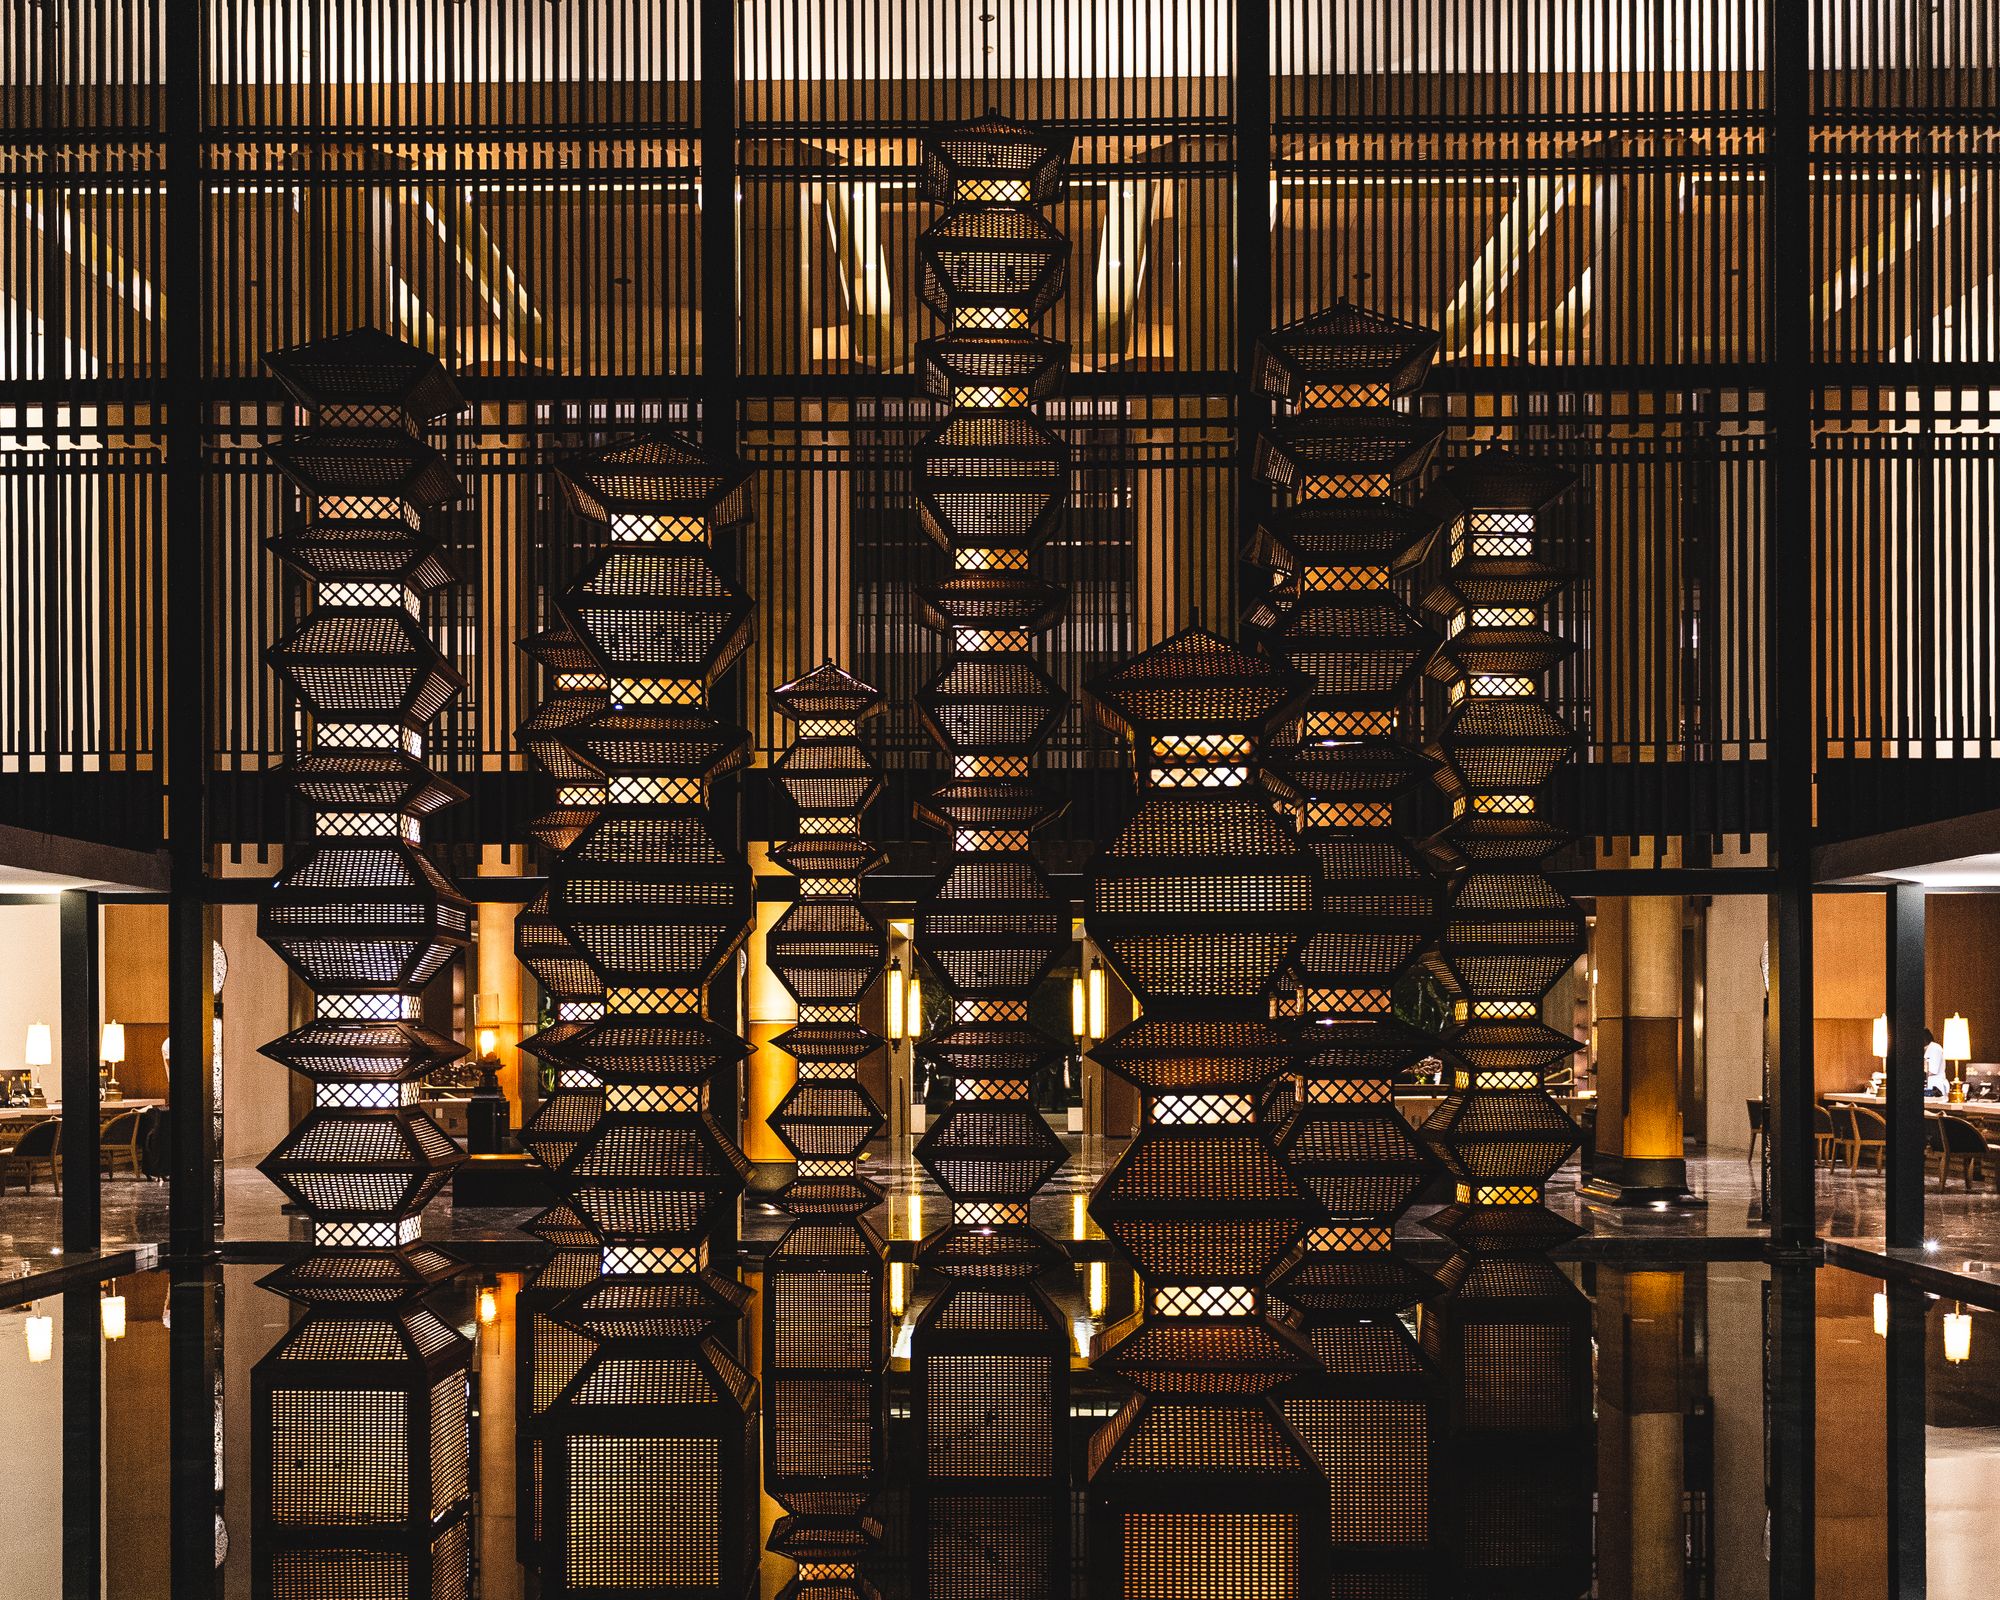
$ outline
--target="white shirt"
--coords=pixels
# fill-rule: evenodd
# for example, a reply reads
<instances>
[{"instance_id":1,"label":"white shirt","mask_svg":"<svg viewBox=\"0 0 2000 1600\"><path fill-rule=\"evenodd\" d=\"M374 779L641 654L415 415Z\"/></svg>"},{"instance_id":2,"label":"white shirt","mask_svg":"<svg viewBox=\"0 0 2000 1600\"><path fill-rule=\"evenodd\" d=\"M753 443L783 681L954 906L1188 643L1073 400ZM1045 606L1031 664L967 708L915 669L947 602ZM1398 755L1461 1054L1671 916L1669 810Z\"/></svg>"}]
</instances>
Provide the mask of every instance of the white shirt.
<instances>
[{"instance_id":1,"label":"white shirt","mask_svg":"<svg viewBox=\"0 0 2000 1600\"><path fill-rule=\"evenodd\" d=\"M1948 1092L1948 1083L1944 1053L1941 1044L1933 1040L1925 1046L1923 1056L1925 1075L1925 1094L1930 1097L1944 1097Z\"/></svg>"}]
</instances>

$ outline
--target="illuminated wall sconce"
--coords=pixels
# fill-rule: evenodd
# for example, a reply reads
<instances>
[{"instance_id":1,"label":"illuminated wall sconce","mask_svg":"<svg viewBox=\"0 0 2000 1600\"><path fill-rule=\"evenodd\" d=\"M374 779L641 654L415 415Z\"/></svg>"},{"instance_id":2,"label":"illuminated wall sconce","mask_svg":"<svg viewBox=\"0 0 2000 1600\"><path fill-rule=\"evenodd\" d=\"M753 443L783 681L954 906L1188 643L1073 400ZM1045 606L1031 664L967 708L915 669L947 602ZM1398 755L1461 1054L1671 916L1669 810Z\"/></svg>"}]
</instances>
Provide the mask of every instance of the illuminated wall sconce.
<instances>
[{"instance_id":1,"label":"illuminated wall sconce","mask_svg":"<svg viewBox=\"0 0 2000 1600\"><path fill-rule=\"evenodd\" d=\"M924 1020L921 977L913 974L908 980L906 1010L904 1021L904 1033L913 1042L922 1039Z\"/></svg>"},{"instance_id":2,"label":"illuminated wall sconce","mask_svg":"<svg viewBox=\"0 0 2000 1600\"><path fill-rule=\"evenodd\" d=\"M889 1266L889 1308L891 1316L900 1317L905 1314L907 1303L907 1265L901 1262L891 1262Z\"/></svg>"},{"instance_id":3,"label":"illuminated wall sconce","mask_svg":"<svg viewBox=\"0 0 2000 1600\"><path fill-rule=\"evenodd\" d=\"M127 1330L127 1299L117 1292L114 1279L100 1301L101 1332L104 1340L118 1340L125 1337Z\"/></svg>"},{"instance_id":4,"label":"illuminated wall sconce","mask_svg":"<svg viewBox=\"0 0 2000 1600\"><path fill-rule=\"evenodd\" d=\"M1954 1310L1943 1316L1943 1350L1946 1361L1953 1363L1963 1363L1969 1359L1971 1351L1972 1317L1960 1304L1955 1304Z\"/></svg>"},{"instance_id":5,"label":"illuminated wall sconce","mask_svg":"<svg viewBox=\"0 0 2000 1600\"><path fill-rule=\"evenodd\" d=\"M28 1360L32 1363L45 1363L51 1359L53 1351L53 1318L39 1312L38 1306L31 1305L24 1329Z\"/></svg>"},{"instance_id":6,"label":"illuminated wall sconce","mask_svg":"<svg viewBox=\"0 0 2000 1600\"><path fill-rule=\"evenodd\" d=\"M901 966L891 965L888 974L888 995L886 1009L887 1034L891 1040L899 1041L904 1038L907 1002L905 974Z\"/></svg>"}]
</instances>

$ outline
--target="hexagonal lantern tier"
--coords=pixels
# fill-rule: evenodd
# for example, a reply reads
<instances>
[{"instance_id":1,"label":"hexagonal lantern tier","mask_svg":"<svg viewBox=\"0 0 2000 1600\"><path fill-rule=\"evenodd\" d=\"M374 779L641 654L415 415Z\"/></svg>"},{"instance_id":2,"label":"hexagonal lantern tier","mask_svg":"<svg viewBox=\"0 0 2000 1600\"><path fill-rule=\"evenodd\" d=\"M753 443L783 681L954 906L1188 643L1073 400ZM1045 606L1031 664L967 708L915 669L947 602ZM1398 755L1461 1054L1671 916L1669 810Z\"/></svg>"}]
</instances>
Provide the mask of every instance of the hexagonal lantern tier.
<instances>
[{"instance_id":1,"label":"hexagonal lantern tier","mask_svg":"<svg viewBox=\"0 0 2000 1600\"><path fill-rule=\"evenodd\" d=\"M563 1199L539 1220L566 1249L594 1246L596 1273L541 1314L546 1348L568 1377L532 1420L545 1563L567 1583L581 1561L609 1588L657 1588L699 1581L714 1593L738 1591L755 1570L754 1524L729 1511L754 1493L756 1385L715 1333L748 1304L742 1285L708 1268L709 1237L748 1179L749 1165L710 1103L712 1085L732 1078L747 1049L737 1034L707 1018L708 990L750 931L755 903L751 873L708 808L710 783L747 761L748 733L712 716L708 695L748 646L752 601L735 583L729 537L751 519L748 471L708 460L691 442L659 432L617 442L557 469L568 505L601 540L555 605L559 621L534 647L556 693L526 731L558 784L557 809L541 826L564 847L551 868L544 915L522 937L560 981L557 1020L532 1045L555 1069L556 1087L522 1137ZM641 1541L622 1536L619 1508L640 1502L674 1507Z\"/></svg>"},{"instance_id":2,"label":"hexagonal lantern tier","mask_svg":"<svg viewBox=\"0 0 2000 1600\"><path fill-rule=\"evenodd\" d=\"M309 610L267 656L300 708L301 750L280 773L313 821L263 895L259 932L314 992L314 1016L263 1051L314 1083L314 1106L260 1167L310 1221L313 1250L264 1281L303 1306L305 1315L252 1370L254 1551L260 1590L305 1593L348 1581L362 1563L384 1589L413 1596L462 1593L470 1579L468 1343L420 1304L420 1296L457 1270L446 1256L415 1244L421 1211L449 1180L463 1153L416 1102L418 1079L464 1054L459 1044L419 1023L421 990L469 939L470 908L421 851L423 821L460 794L427 772L420 752L427 725L460 687L422 622L424 597L452 579L424 516L459 495L458 479L423 431L463 403L435 358L369 328L267 356L308 426L266 454L299 494L298 510L268 546L307 579Z\"/></svg>"},{"instance_id":3,"label":"hexagonal lantern tier","mask_svg":"<svg viewBox=\"0 0 2000 1600\"><path fill-rule=\"evenodd\" d=\"M269 542L311 582L311 609L268 655L303 710L305 747L283 772L312 815L311 837L294 842L260 906L259 932L314 991L316 1018L266 1052L315 1080L315 1109L263 1168L311 1216L320 1243L392 1247L414 1237L417 1213L442 1186L461 1153L415 1102L414 1079L463 1052L415 1025L419 992L470 937L470 908L420 849L422 821L458 793L429 776L420 759L424 731L461 682L422 626L423 595L449 577L423 515L459 495L458 479L422 430L461 402L435 359L373 330L358 331L268 357L268 364L313 425L267 454L299 493L302 517Z\"/></svg>"},{"instance_id":4,"label":"hexagonal lantern tier","mask_svg":"<svg viewBox=\"0 0 2000 1600\"><path fill-rule=\"evenodd\" d=\"M1068 1328L1032 1278L1062 1256L1028 1226L1028 1201L1065 1158L1035 1099L1037 1076L1061 1051L1027 1020L1030 997L1072 945L1069 908L1030 854L1031 833L1056 811L1030 784L1031 761L1068 711L1068 695L1035 658L1030 641L1062 613L1063 593L1029 571L1034 550L1056 531L1068 491L1069 445L1037 415L1068 369L1068 348L1034 331L1065 290L1070 244L1043 210L1062 196L1069 141L993 114L925 136L921 192L945 207L919 239L920 296L948 326L916 351L923 389L949 408L946 420L918 443L912 466L918 521L950 560L950 573L918 590L921 619L947 641L948 655L914 698L922 724L949 760L949 778L916 812L944 836L937 876L917 900L914 945L948 1002L949 1014L918 1057L953 1096L915 1149L952 1201L951 1218L919 1247L918 1262L949 1280L921 1317L912 1340L914 1413L930 1467L921 1507L940 1549L974 1502L1009 1507L1000 1517L1010 1529L1036 1528L1034 1592L1051 1586L1064 1558L1058 1464L1066 1458ZM1018 1422L989 1451L961 1445L981 1394Z\"/></svg>"},{"instance_id":5,"label":"hexagonal lantern tier","mask_svg":"<svg viewBox=\"0 0 2000 1600\"><path fill-rule=\"evenodd\" d=\"M887 1281L881 1241L861 1217L882 1199L881 1188L858 1172L856 1161L886 1119L857 1074L884 1041L861 1025L861 1002L888 965L888 933L862 901L860 880L882 857L860 834L862 814L882 790L882 770L859 742L860 724L881 709L882 695L830 661L773 692L773 707L797 726L797 736L773 772L798 811L798 834L772 853L775 862L797 876L797 899L766 935L767 963L796 1003L800 1023L776 1041L796 1058L799 1076L767 1120L795 1162L793 1177L775 1199L794 1220L765 1260L766 1487L792 1513L773 1531L771 1548L814 1562L815 1582L799 1584L802 1592L837 1593L882 1531L865 1513L884 1463L883 1373L888 1349Z\"/></svg>"},{"instance_id":6,"label":"hexagonal lantern tier","mask_svg":"<svg viewBox=\"0 0 2000 1600\"><path fill-rule=\"evenodd\" d=\"M1318 876L1311 858L1276 816L1254 780L1261 736L1302 694L1299 676L1198 627L1185 630L1099 678L1090 688L1097 715L1130 742L1140 793L1138 810L1087 870L1086 929L1141 1002L1142 1016L1097 1049L1099 1061L1137 1085L1143 1105L1138 1134L1092 1195L1091 1215L1139 1268L1142 1304L1094 1361L1141 1391L1091 1443L1092 1590L1134 1593L1168 1588L1187 1570L1274 1575L1285 1593L1325 1568L1329 1494L1303 1443L1263 1395L1313 1368L1307 1346L1266 1310L1263 1281L1301 1237L1309 1201L1279 1157L1259 1109L1266 1088L1289 1063L1288 1041L1267 1015L1280 976L1309 930Z\"/></svg>"},{"instance_id":7,"label":"hexagonal lantern tier","mask_svg":"<svg viewBox=\"0 0 2000 1600\"><path fill-rule=\"evenodd\" d=\"M1252 603L1246 626L1269 654L1306 674L1311 689L1299 716L1268 754L1265 782L1322 872L1313 931L1293 963L1284 1008L1297 1078L1277 1149L1315 1207L1314 1227L1269 1279L1272 1292L1295 1311L1320 1368L1287 1391L1279 1405L1331 1482L1350 1485L1358 1452L1371 1449L1384 1497L1409 1513L1358 1535L1372 1566L1409 1575L1426 1569L1438 1412L1436 1375L1396 1314L1434 1290L1433 1282L1395 1250L1394 1224L1435 1174L1436 1164L1395 1107L1394 1083L1437 1042L1395 1016L1395 997L1437 930L1440 885L1398 822L1431 764L1410 745L1422 673L1438 642L1408 603L1407 581L1433 545L1438 518L1417 501L1442 429L1401 408L1421 387L1439 342L1436 333L1345 302L1272 332L1260 344L1255 378L1277 411L1255 454L1280 503L1259 524L1248 554L1275 579ZM1350 1543L1336 1514L1335 1542Z\"/></svg>"},{"instance_id":8,"label":"hexagonal lantern tier","mask_svg":"<svg viewBox=\"0 0 2000 1600\"><path fill-rule=\"evenodd\" d=\"M1425 604L1448 622L1454 645L1433 669L1446 684L1447 710L1432 747L1452 820L1429 843L1451 876L1446 922L1435 953L1436 968L1454 992L1451 1092L1420 1129L1455 1181L1455 1199L1428 1222L1459 1247L1439 1277L1449 1292L1424 1320L1425 1345L1443 1370L1452 1432L1445 1455L1454 1465L1528 1456L1551 1464L1536 1501L1553 1519L1577 1513L1585 1487L1574 1467L1589 1439L1591 1313L1587 1301L1547 1259L1547 1250L1577 1230L1542 1205L1542 1185L1579 1143L1579 1128L1544 1088L1545 1073L1576 1050L1576 1041L1540 1020L1542 999L1584 950L1584 921L1575 906L1538 868L1565 834L1546 814L1543 788L1573 747L1569 731L1542 700L1541 676L1567 647L1549 628L1545 607L1567 580L1552 552L1555 504L1574 482L1569 472L1493 449L1447 474L1438 501L1448 516L1446 571ZM1490 1564L1495 1542L1477 1490L1452 1502L1461 1508L1448 1537L1467 1566ZM1577 1540L1556 1540L1550 1551L1572 1550L1571 1576L1588 1558ZM1514 1374L1499 1396L1491 1372ZM1558 1576L1544 1571L1535 1587L1561 1586Z\"/></svg>"}]
</instances>

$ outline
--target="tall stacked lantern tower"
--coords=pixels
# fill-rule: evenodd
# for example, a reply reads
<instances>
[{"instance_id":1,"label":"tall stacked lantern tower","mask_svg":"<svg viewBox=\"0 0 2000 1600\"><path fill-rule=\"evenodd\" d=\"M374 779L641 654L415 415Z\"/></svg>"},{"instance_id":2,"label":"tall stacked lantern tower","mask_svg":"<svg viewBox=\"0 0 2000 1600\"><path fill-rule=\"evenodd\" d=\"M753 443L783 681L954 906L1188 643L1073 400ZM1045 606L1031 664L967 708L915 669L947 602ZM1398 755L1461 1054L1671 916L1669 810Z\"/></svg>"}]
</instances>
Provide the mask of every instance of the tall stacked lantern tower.
<instances>
[{"instance_id":1,"label":"tall stacked lantern tower","mask_svg":"<svg viewBox=\"0 0 2000 1600\"><path fill-rule=\"evenodd\" d=\"M421 1303L421 1295L457 1270L442 1252L418 1243L421 1212L446 1184L462 1153L416 1101L422 1076L465 1053L456 1041L423 1025L421 991L469 939L471 908L423 853L423 822L460 795L425 766L424 736L461 684L425 630L424 598L452 580L426 517L459 497L459 481L425 431L463 404L437 360L376 330L362 329L268 355L265 361L309 426L267 454L297 491L303 512L270 545L308 584L305 616L271 648L270 664L298 698L300 750L283 774L310 823L262 899L259 932L313 992L313 1017L263 1051L313 1083L313 1108L261 1166L309 1220L312 1249L263 1281L306 1313L253 1369L253 1514L259 1586L273 1593L329 1592L364 1575L383 1592L423 1596L464 1593L469 1555L468 1344Z\"/></svg>"},{"instance_id":2,"label":"tall stacked lantern tower","mask_svg":"<svg viewBox=\"0 0 2000 1600\"><path fill-rule=\"evenodd\" d=\"M795 876L798 898L769 931L769 966L797 1004L799 1021L775 1041L798 1061L798 1080L768 1119L796 1162L793 1179L775 1197L791 1223L764 1259L765 1488L785 1509L768 1545L800 1565L787 1597L861 1596L860 1567L879 1542L883 1525L870 1511L883 1473L888 1318L882 1241L863 1218L884 1197L880 1186L859 1173L856 1160L886 1119L857 1074L885 1041L861 1025L861 1005L888 965L888 933L861 899L862 878L882 857L861 835L862 815L882 791L882 770L858 740L862 721L881 709L881 694L830 661L775 691L772 702L798 733L771 773L797 811L797 834L772 852L777 864Z\"/></svg>"},{"instance_id":3,"label":"tall stacked lantern tower","mask_svg":"<svg viewBox=\"0 0 2000 1600\"><path fill-rule=\"evenodd\" d=\"M1410 837L1410 810L1432 766L1417 745L1422 682L1437 641L1403 597L1412 572L1432 548L1438 518L1421 505L1421 487L1443 429L1404 409L1424 380L1439 341L1432 331L1345 302L1272 333L1260 347L1256 383L1279 407L1271 430L1259 440L1255 468L1278 492L1279 506L1256 527L1248 555L1272 575L1246 621L1267 652L1305 674L1311 687L1301 710L1266 750L1266 780L1322 869L1322 889L1312 933L1296 960L1288 998L1299 1098L1278 1145L1315 1204L1314 1226L1273 1278L1273 1291L1296 1311L1324 1371L1289 1389L1281 1404L1329 1478L1336 1541L1349 1561L1383 1570L1428 1564L1435 1421L1435 1377L1399 1316L1435 1286L1394 1249L1394 1226L1437 1170L1395 1105L1393 1085L1438 1042L1395 1014L1436 931L1441 883Z\"/></svg>"},{"instance_id":4,"label":"tall stacked lantern tower","mask_svg":"<svg viewBox=\"0 0 2000 1600\"><path fill-rule=\"evenodd\" d=\"M546 913L602 983L602 1016L541 1047L565 1087L543 1116L566 1104L561 1131L536 1120L529 1148L559 1161L552 1178L597 1249L599 1275L551 1313L575 1338L574 1371L539 1422L543 1585L556 1594L741 1593L756 1574L757 1384L736 1358L734 1329L748 1292L709 1264L709 1245L747 1179L748 1165L727 1131L736 1113L735 1073L745 1050L733 1029L709 1018L709 994L749 932L754 908L750 869L709 808L711 783L744 764L749 735L712 714L709 694L749 644L752 603L732 579L729 547L752 516L747 470L710 461L694 446L664 431L616 443L559 471L572 510L604 531L604 541L559 601L560 617L605 679L605 709L567 730L568 746L604 779L603 801L551 869Z\"/></svg>"},{"instance_id":5,"label":"tall stacked lantern tower","mask_svg":"<svg viewBox=\"0 0 2000 1600\"><path fill-rule=\"evenodd\" d=\"M1546 1254L1579 1230L1544 1205L1543 1185L1580 1142L1578 1128L1543 1083L1578 1048L1575 1038L1542 1020L1542 1002L1586 948L1581 911L1541 868L1568 835L1551 814L1549 784L1574 753L1575 735L1547 702L1544 676L1575 647L1552 628L1548 605L1571 581L1554 553L1557 504L1575 482L1569 471L1495 447L1445 474L1440 498L1445 516L1442 573L1424 601L1447 635L1430 668L1447 702L1431 748L1450 819L1428 844L1451 884L1433 960L1453 995L1451 1092L1421 1128L1454 1183L1454 1200L1428 1222L1458 1247L1440 1276L1446 1296L1426 1310L1422 1338L1446 1378L1452 1545L1463 1579L1496 1594L1566 1592L1589 1578L1590 1305ZM1532 1481L1518 1472L1524 1458L1540 1463Z\"/></svg>"},{"instance_id":6,"label":"tall stacked lantern tower","mask_svg":"<svg viewBox=\"0 0 2000 1600\"><path fill-rule=\"evenodd\" d=\"M1309 1200L1279 1157L1263 1110L1271 1084L1291 1067L1291 1041L1271 1017L1273 994L1313 925L1317 869L1257 782L1260 736L1302 698L1302 677L1241 646L1194 627L1123 664L1091 685L1098 713L1129 741L1138 782L1139 809L1090 867L1086 928L1140 1005L1140 1016L1096 1048L1098 1060L1138 1086L1143 1109L1135 1139L1095 1191L1090 1214L1138 1268L1141 1306L1094 1361L1138 1392L1089 1444L1092 1594L1222 1600L1232 1596L1326 1593L1328 1502L1325 1478L1269 1395L1314 1367L1305 1341L1272 1314L1264 1285L1305 1230Z\"/></svg>"},{"instance_id":7,"label":"tall stacked lantern tower","mask_svg":"<svg viewBox=\"0 0 2000 1600\"><path fill-rule=\"evenodd\" d=\"M914 1409L925 1452L924 1526L933 1595L1004 1572L1019 1595L1054 1586L1063 1561L1069 1326L1033 1280L1063 1257L1029 1222L1029 1200L1066 1157L1031 1096L1035 1076L1061 1057L1063 1047L1029 1022L1030 997L1071 945L1070 909L1030 853L1030 836L1059 810L1032 781L1031 761L1067 710L1067 696L1038 662L1031 640L1061 615L1063 594L1031 571L1033 552L1053 533L1067 496L1068 450L1036 413L1061 381L1068 351L1034 330L1063 294L1069 245L1044 212L1063 195L1068 142L991 114L925 137L919 191L944 209L919 238L921 297L947 328L916 349L924 387L949 413L915 450L913 493L921 526L950 559L948 575L919 591L923 619L948 642L946 662L916 695L922 722L949 762L949 777L919 805L919 817L942 834L942 868L915 907L914 943L949 1004L949 1019L923 1046L927 1068L953 1086L953 1099L920 1140L915 1155L950 1199L951 1218L921 1244L917 1262L945 1279L912 1335ZM965 1562L967 1549L988 1551L982 1576Z\"/></svg>"}]
</instances>

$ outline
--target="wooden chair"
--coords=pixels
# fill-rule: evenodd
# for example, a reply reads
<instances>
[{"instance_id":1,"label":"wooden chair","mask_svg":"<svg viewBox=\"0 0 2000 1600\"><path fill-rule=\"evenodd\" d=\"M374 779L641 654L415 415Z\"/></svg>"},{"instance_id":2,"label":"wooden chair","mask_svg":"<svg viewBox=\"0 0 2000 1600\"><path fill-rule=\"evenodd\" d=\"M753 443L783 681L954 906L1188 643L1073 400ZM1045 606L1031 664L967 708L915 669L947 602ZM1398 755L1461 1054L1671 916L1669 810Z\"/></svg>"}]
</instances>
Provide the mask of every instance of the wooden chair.
<instances>
[{"instance_id":1,"label":"wooden chair","mask_svg":"<svg viewBox=\"0 0 2000 1600\"><path fill-rule=\"evenodd\" d=\"M0 1156L0 1193L4 1193L7 1183L19 1175L25 1191L31 1191L39 1168L45 1167L57 1193L61 1194L60 1120L51 1118L34 1124L26 1130L11 1150Z\"/></svg>"},{"instance_id":2,"label":"wooden chair","mask_svg":"<svg viewBox=\"0 0 2000 1600\"><path fill-rule=\"evenodd\" d=\"M143 1176L140 1165L140 1143L142 1131L142 1113L138 1108L114 1115L100 1130L99 1162L102 1175L114 1175L122 1168L135 1177Z\"/></svg>"},{"instance_id":3,"label":"wooden chair","mask_svg":"<svg viewBox=\"0 0 2000 1600\"><path fill-rule=\"evenodd\" d=\"M1760 1144L1766 1137L1768 1111L1766 1104L1762 1099L1745 1099L1750 1131L1749 1151L1745 1162L1754 1164Z\"/></svg>"},{"instance_id":4,"label":"wooden chair","mask_svg":"<svg viewBox=\"0 0 2000 1600\"><path fill-rule=\"evenodd\" d=\"M1838 1142L1833 1118L1827 1106L1817 1102L1814 1107L1814 1122L1816 1153L1816 1161L1829 1167L1834 1166L1838 1153Z\"/></svg>"},{"instance_id":5,"label":"wooden chair","mask_svg":"<svg viewBox=\"0 0 2000 1600\"><path fill-rule=\"evenodd\" d=\"M1885 1171L1887 1127L1885 1116L1872 1108L1852 1105L1849 1109L1853 1137L1850 1146L1850 1165L1858 1169L1872 1158L1872 1164L1876 1171Z\"/></svg>"},{"instance_id":6,"label":"wooden chair","mask_svg":"<svg viewBox=\"0 0 2000 1600\"><path fill-rule=\"evenodd\" d=\"M1964 1162L1965 1186L1969 1191L1975 1178L1984 1176L1986 1164L1996 1154L1979 1128L1965 1118L1944 1114L1937 1117L1937 1129L1940 1142L1940 1187L1947 1187L1954 1162L1960 1160Z\"/></svg>"}]
</instances>

